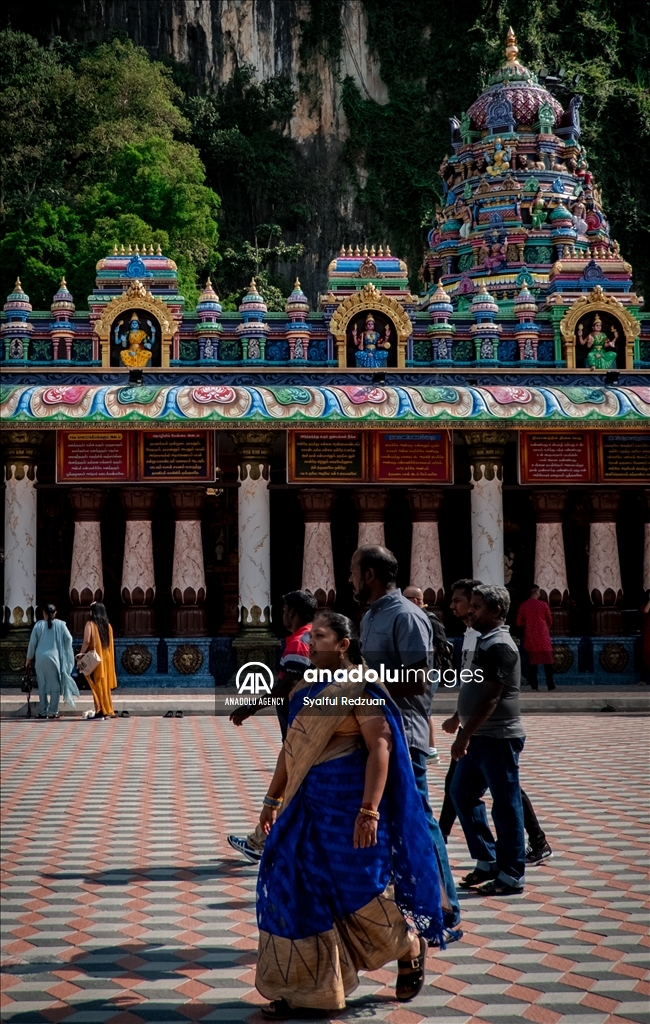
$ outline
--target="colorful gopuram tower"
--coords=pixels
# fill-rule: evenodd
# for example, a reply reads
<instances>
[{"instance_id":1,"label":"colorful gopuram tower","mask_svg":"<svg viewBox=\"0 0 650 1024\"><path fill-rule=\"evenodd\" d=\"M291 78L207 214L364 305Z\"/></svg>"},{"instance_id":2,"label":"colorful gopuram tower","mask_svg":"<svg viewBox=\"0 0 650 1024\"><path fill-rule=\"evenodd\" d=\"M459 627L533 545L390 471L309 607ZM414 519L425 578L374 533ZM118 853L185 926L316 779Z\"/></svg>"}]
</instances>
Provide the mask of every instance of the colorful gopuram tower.
<instances>
[{"instance_id":1,"label":"colorful gopuram tower","mask_svg":"<svg viewBox=\"0 0 650 1024\"><path fill-rule=\"evenodd\" d=\"M438 309L441 284L454 306L453 363L496 365L524 363L601 370L631 368L648 362L648 353L639 346L639 314L642 301L634 292L630 268L611 235L601 196L580 141L580 96L573 96L566 111L519 60L514 30L508 30L505 64L491 77L489 86L460 118L451 118L451 153L440 166L445 204L437 209L423 272L430 288L421 308ZM502 327L497 340L494 331L482 346L474 345L478 326L472 322L477 293L486 291L497 305L493 320ZM415 363L436 362L436 350L418 346ZM522 332L522 291L525 287L529 325Z\"/></svg>"}]
</instances>

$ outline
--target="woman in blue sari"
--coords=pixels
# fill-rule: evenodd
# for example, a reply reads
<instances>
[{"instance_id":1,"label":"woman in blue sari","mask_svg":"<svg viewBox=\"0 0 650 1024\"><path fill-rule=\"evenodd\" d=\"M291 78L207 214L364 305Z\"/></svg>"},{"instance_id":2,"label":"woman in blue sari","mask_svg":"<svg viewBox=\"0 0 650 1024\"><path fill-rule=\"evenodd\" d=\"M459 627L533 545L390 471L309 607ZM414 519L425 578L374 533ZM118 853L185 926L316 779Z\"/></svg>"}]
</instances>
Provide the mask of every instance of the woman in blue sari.
<instances>
[{"instance_id":1,"label":"woman in blue sari","mask_svg":"<svg viewBox=\"0 0 650 1024\"><path fill-rule=\"evenodd\" d=\"M257 895L259 937L256 988L272 1002L261 1010L268 1019L327 1016L344 1008L346 996L358 986L358 970L375 970L391 961L398 960L397 1000L410 1001L423 988L428 941L443 944L442 912L435 854L421 800L417 792L399 710L372 671L364 667L352 625L346 617L327 610L317 614L311 630L310 657L313 667L290 695L289 728L260 817L260 824L268 836L260 866Z\"/></svg>"}]
</instances>

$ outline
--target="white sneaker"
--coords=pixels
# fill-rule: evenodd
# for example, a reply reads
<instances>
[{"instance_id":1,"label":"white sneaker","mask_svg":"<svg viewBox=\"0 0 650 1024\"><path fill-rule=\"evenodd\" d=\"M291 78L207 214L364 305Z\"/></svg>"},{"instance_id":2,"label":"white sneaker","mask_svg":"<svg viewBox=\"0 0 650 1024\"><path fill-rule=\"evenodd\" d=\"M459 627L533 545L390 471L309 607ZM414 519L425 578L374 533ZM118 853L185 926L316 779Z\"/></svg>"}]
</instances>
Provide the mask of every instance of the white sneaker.
<instances>
[{"instance_id":1,"label":"white sneaker","mask_svg":"<svg viewBox=\"0 0 650 1024\"><path fill-rule=\"evenodd\" d=\"M440 764L440 757L438 753L437 748L429 748L426 758L427 762L431 764Z\"/></svg>"}]
</instances>

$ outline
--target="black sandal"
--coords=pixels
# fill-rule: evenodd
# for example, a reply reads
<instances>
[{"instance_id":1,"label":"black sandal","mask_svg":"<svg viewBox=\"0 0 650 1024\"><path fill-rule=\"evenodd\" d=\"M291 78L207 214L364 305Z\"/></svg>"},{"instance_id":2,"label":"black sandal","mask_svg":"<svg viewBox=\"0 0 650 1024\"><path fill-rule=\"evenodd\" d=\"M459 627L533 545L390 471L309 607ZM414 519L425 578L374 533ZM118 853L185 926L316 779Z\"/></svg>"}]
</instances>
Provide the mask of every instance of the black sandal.
<instances>
[{"instance_id":1,"label":"black sandal","mask_svg":"<svg viewBox=\"0 0 650 1024\"><path fill-rule=\"evenodd\" d=\"M173 718L174 716L174 711L170 709L170 710L167 711L163 717L168 718Z\"/></svg>"},{"instance_id":2,"label":"black sandal","mask_svg":"<svg viewBox=\"0 0 650 1024\"><path fill-rule=\"evenodd\" d=\"M398 968L409 968L409 970L397 976L395 996L398 1001L404 1002L409 1001L416 997L422 989L424 984L426 971L426 957L428 946L427 940L420 936L419 940L420 946L420 953L416 958L397 961Z\"/></svg>"},{"instance_id":3,"label":"black sandal","mask_svg":"<svg viewBox=\"0 0 650 1024\"><path fill-rule=\"evenodd\" d=\"M292 1008L285 999L280 999L272 1001L268 1006L260 1007L262 1015L269 1020L308 1019L329 1019L334 1015L341 1011L332 1011L313 1008L298 1007Z\"/></svg>"},{"instance_id":4,"label":"black sandal","mask_svg":"<svg viewBox=\"0 0 650 1024\"><path fill-rule=\"evenodd\" d=\"M462 878L458 884L457 888L464 890L475 888L484 883L493 880L496 876L496 871L485 871L479 868L475 868L472 872Z\"/></svg>"},{"instance_id":5,"label":"black sandal","mask_svg":"<svg viewBox=\"0 0 650 1024\"><path fill-rule=\"evenodd\" d=\"M125 709L120 712L120 717L123 718L129 718L130 716L130 712Z\"/></svg>"},{"instance_id":6,"label":"black sandal","mask_svg":"<svg viewBox=\"0 0 650 1024\"><path fill-rule=\"evenodd\" d=\"M183 711L181 710L177 710L175 714L175 717L178 718L183 718Z\"/></svg>"}]
</instances>

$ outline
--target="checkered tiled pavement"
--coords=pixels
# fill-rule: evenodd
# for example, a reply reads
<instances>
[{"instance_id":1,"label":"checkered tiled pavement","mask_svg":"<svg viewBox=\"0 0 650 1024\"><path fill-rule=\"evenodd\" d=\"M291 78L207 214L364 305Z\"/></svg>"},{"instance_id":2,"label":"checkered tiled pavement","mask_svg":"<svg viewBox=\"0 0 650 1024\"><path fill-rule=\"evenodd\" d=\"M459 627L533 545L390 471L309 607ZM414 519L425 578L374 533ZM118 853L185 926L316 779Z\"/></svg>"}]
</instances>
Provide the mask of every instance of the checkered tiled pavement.
<instances>
[{"instance_id":1,"label":"checkered tiled pavement","mask_svg":"<svg viewBox=\"0 0 650 1024\"><path fill-rule=\"evenodd\" d=\"M3 1022L130 1023L261 1020L253 985L256 938L254 900L256 869L237 859L225 842L228 832L242 832L253 822L275 761L278 729L272 718L253 719L237 730L224 718L142 718L97 722L3 722L4 798ZM463 901L465 939L429 959L428 984L407 1010L391 1000L395 966L365 975L343 1018L375 1017L396 1024L489 1022L504 1024L523 1018L532 1024L614 1024L648 1019L647 832L648 718L593 714L588 716L530 716L521 773L556 854L551 861L530 871L524 897ZM470 865L460 830L455 827L449 851L457 876ZM439 807L445 765L430 770L434 806ZM449 738L438 732L439 747L447 751Z\"/></svg>"}]
</instances>

